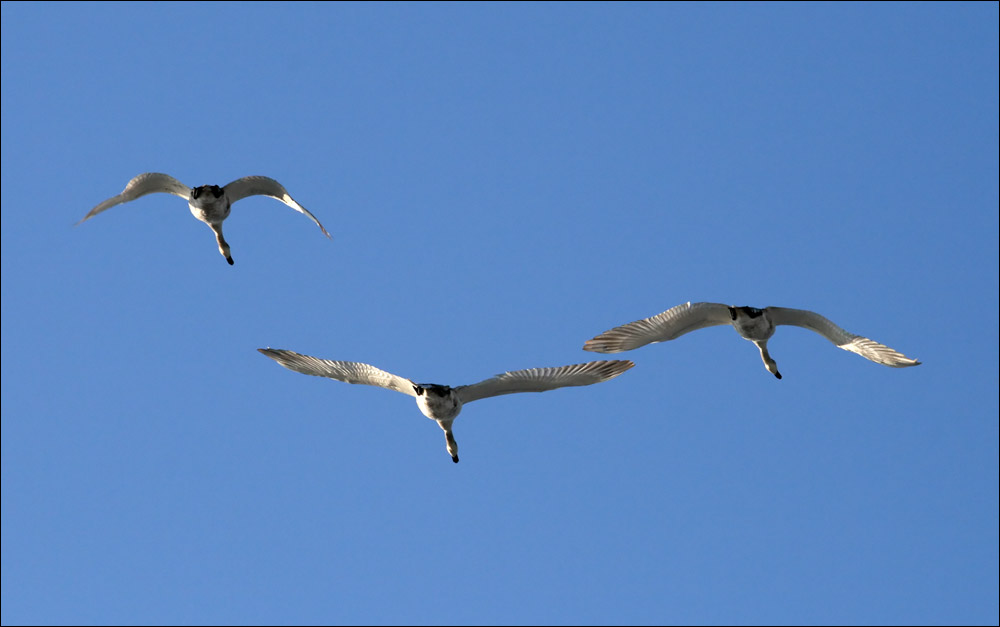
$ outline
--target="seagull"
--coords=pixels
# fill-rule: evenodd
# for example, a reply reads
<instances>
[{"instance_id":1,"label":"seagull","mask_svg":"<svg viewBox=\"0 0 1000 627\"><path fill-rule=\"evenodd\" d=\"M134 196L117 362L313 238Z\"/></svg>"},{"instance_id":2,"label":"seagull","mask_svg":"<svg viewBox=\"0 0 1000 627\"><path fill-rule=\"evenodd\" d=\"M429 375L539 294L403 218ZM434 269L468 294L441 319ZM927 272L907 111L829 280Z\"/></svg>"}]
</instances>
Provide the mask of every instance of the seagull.
<instances>
[{"instance_id":1,"label":"seagull","mask_svg":"<svg viewBox=\"0 0 1000 627\"><path fill-rule=\"evenodd\" d=\"M606 360L559 367L537 368L507 372L474 384L455 387L433 384L420 384L364 363L326 360L281 349L262 348L257 350L286 368L303 374L326 377L349 383L370 385L396 391L414 397L421 412L427 417L435 421L445 433L447 450L454 463L459 463L458 446L452 431L452 425L464 404L484 398L520 392L541 392L563 387L589 385L613 379L635 365L630 360Z\"/></svg>"},{"instance_id":2,"label":"seagull","mask_svg":"<svg viewBox=\"0 0 1000 627\"><path fill-rule=\"evenodd\" d=\"M221 224L230 214L232 203L247 197L257 195L272 197L310 218L327 237L331 237L315 216L293 199L279 182L266 176L248 176L233 181L223 187L208 185L190 188L171 176L163 173L146 172L131 179L121 193L100 203L91 210L77 225L114 206L131 201L152 193L170 193L185 199L193 216L208 225L215 234L220 252L230 265L234 264L230 251L230 247L223 237Z\"/></svg>"},{"instance_id":3,"label":"seagull","mask_svg":"<svg viewBox=\"0 0 1000 627\"><path fill-rule=\"evenodd\" d=\"M856 353L876 363L895 368L915 366L921 363L873 340L850 333L839 327L823 316L808 310L774 307L760 309L746 306L740 307L704 302L694 303L688 302L651 317L614 328L586 341L584 350L603 353L616 353L634 349L650 343L672 340L689 332L712 326L731 324L742 337L752 342L758 347L766 369L779 379L783 378L767 349L767 343L778 325L793 325L809 329L821 335L840 348Z\"/></svg>"}]
</instances>

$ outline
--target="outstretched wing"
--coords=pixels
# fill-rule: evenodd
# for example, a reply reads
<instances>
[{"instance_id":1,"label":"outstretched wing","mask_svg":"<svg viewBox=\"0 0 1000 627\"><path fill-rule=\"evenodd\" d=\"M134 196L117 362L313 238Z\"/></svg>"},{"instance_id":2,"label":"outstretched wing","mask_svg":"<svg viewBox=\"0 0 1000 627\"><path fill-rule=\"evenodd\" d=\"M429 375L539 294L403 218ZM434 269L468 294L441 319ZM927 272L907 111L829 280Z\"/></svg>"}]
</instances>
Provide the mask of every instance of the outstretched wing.
<instances>
[{"instance_id":1,"label":"outstretched wing","mask_svg":"<svg viewBox=\"0 0 1000 627\"><path fill-rule=\"evenodd\" d=\"M605 360L558 367L526 369L504 373L475 384L454 388L463 403L468 403L480 399L512 393L529 392L540 392L564 387L589 385L605 381L617 376L634 366L633 362L626 360Z\"/></svg>"},{"instance_id":2,"label":"outstretched wing","mask_svg":"<svg viewBox=\"0 0 1000 627\"><path fill-rule=\"evenodd\" d=\"M704 302L694 303L688 302L670 309L655 316L626 324L607 331L584 343L584 350L603 353L615 353L634 349L650 343L672 340L691 331L707 327L732 323L728 305Z\"/></svg>"},{"instance_id":3,"label":"outstretched wing","mask_svg":"<svg viewBox=\"0 0 1000 627\"><path fill-rule=\"evenodd\" d=\"M176 195L186 200L190 198L191 189L170 175L159 173L150 172L141 174L130 180L123 191L119 194L102 202L92 209L78 224L116 205L131 201L152 193L168 193Z\"/></svg>"},{"instance_id":4,"label":"outstretched wing","mask_svg":"<svg viewBox=\"0 0 1000 627\"><path fill-rule=\"evenodd\" d=\"M856 353L876 363L897 368L920 365L919 361L909 358L891 348L867 338L850 333L839 327L823 316L812 311L777 307L768 307L766 311L775 325L792 325L809 329L821 335L842 349Z\"/></svg>"},{"instance_id":5,"label":"outstretched wing","mask_svg":"<svg viewBox=\"0 0 1000 627\"><path fill-rule=\"evenodd\" d=\"M309 217L322 231L328 238L332 237L314 215L293 199L279 182L269 177L263 176L248 176L233 181L225 186L224 189L231 203L250 196L259 195L267 196L278 200L299 212Z\"/></svg>"},{"instance_id":6,"label":"outstretched wing","mask_svg":"<svg viewBox=\"0 0 1000 627\"><path fill-rule=\"evenodd\" d=\"M415 397L414 384L410 380L387 372L370 365L357 362L334 361L321 359L287 350L266 348L257 350L286 368L303 374L325 377L353 384L371 385L403 393Z\"/></svg>"}]
</instances>

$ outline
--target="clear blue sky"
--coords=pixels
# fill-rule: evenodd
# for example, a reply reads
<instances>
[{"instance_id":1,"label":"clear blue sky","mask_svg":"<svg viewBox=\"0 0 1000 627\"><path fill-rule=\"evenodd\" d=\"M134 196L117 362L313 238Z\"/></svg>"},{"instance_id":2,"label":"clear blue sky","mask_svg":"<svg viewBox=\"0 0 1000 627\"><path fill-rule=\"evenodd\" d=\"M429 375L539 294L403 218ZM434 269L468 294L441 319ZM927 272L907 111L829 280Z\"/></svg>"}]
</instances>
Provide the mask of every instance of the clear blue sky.
<instances>
[{"instance_id":1,"label":"clear blue sky","mask_svg":"<svg viewBox=\"0 0 1000 627\"><path fill-rule=\"evenodd\" d=\"M998 4L969 4L51 4L2 4L2 623L647 623L998 623ZM582 342L607 329L688 301L809 308L924 362L917 368L890 370L838 349L808 330L782 327L769 345L785 379L768 375L754 346L723 326L624 354L638 365L608 384L475 402L454 423L463 461L450 463L441 431L405 395L290 373L256 352L263 345L370 364L424 382L465 385L507 370L590 361ZM251 173L274 176L331 231L332 242L304 217L266 197L240 201L225 227L237 265L227 266L210 233L173 195L149 196L73 226L87 211L145 170L168 172L190 185L221 184Z\"/></svg>"}]
</instances>

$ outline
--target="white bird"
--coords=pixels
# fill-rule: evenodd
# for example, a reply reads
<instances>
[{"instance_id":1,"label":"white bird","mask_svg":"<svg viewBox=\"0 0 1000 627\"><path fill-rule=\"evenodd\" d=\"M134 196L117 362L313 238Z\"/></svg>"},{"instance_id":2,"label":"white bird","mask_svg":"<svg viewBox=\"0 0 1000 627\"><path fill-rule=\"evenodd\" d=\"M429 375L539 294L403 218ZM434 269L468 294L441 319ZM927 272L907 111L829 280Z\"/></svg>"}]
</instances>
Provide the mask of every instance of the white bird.
<instances>
[{"instance_id":1,"label":"white bird","mask_svg":"<svg viewBox=\"0 0 1000 627\"><path fill-rule=\"evenodd\" d=\"M776 363L771 357L766 346L778 325L793 325L809 329L821 335L840 348L856 353L876 363L897 368L920 365L919 361L914 360L880 343L845 331L820 314L805 310L776 307L761 309L703 302L695 303L689 302L670 309L658 315L614 328L601 334L585 343L584 350L603 353L616 353L637 348L650 343L672 340L694 330L712 326L731 324L742 337L753 342L758 348L767 370L781 380Z\"/></svg>"},{"instance_id":2,"label":"white bird","mask_svg":"<svg viewBox=\"0 0 1000 627\"><path fill-rule=\"evenodd\" d=\"M293 199L278 181L264 176L248 176L235 180L221 188L216 185L206 185L190 188L168 174L148 172L139 175L130 180L121 193L100 203L91 210L78 224L116 205L131 201L152 193L170 193L187 200L192 214L211 228L215 234L220 252L231 266L234 262L230 254L230 247L223 237L221 224L230 214L232 203L255 194L274 198L310 218L327 237L331 237L315 216Z\"/></svg>"},{"instance_id":3,"label":"white bird","mask_svg":"<svg viewBox=\"0 0 1000 627\"><path fill-rule=\"evenodd\" d=\"M267 348L258 350L284 367L303 374L326 377L349 383L371 385L396 391L414 397L422 413L436 422L445 433L447 450L454 462L458 463L458 446L452 431L452 424L465 404L480 399L512 393L545 391L563 387L590 385L614 378L634 366L633 362L626 360L606 360L559 367L537 368L507 372L474 384L455 387L433 384L419 384L364 363L326 360L285 350Z\"/></svg>"}]
</instances>

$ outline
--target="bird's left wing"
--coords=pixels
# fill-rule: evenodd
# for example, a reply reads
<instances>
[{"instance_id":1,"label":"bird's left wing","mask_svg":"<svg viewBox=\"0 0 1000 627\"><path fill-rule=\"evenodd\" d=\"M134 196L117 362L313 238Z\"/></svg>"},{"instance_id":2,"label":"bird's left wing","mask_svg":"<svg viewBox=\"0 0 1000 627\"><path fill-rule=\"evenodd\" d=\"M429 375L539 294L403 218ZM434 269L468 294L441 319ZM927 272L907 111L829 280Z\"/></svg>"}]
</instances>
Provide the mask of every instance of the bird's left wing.
<instances>
[{"instance_id":1,"label":"bird's left wing","mask_svg":"<svg viewBox=\"0 0 1000 627\"><path fill-rule=\"evenodd\" d=\"M293 199L279 182L269 177L263 176L248 176L233 181L226 185L224 189L231 203L253 195L262 195L276 199L299 212L309 217L322 231L328 238L332 237L314 215Z\"/></svg>"},{"instance_id":2,"label":"bird's left wing","mask_svg":"<svg viewBox=\"0 0 1000 627\"><path fill-rule=\"evenodd\" d=\"M564 387L589 385L605 381L618 376L635 365L630 360L604 360L559 367L537 368L507 372L472 385L461 386L455 389L462 402L467 403L480 399L512 393L529 392L540 392Z\"/></svg>"}]
</instances>

